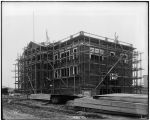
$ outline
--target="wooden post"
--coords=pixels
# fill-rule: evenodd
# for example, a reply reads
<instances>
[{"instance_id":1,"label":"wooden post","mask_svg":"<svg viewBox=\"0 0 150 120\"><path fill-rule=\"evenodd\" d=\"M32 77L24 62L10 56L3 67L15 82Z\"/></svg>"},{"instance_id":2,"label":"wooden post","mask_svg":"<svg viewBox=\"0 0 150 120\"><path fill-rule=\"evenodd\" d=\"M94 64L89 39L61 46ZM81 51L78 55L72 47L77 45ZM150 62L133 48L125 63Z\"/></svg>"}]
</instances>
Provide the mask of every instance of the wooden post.
<instances>
[{"instance_id":1,"label":"wooden post","mask_svg":"<svg viewBox=\"0 0 150 120\"><path fill-rule=\"evenodd\" d=\"M37 82L36 71L37 73L36 66L36 62L35 64L35 93L37 93Z\"/></svg>"},{"instance_id":2,"label":"wooden post","mask_svg":"<svg viewBox=\"0 0 150 120\"><path fill-rule=\"evenodd\" d=\"M18 62L18 88L19 90L20 83L19 72L19 60Z\"/></svg>"},{"instance_id":3,"label":"wooden post","mask_svg":"<svg viewBox=\"0 0 150 120\"><path fill-rule=\"evenodd\" d=\"M16 88L16 64L14 64L15 66L15 90Z\"/></svg>"},{"instance_id":4,"label":"wooden post","mask_svg":"<svg viewBox=\"0 0 150 120\"><path fill-rule=\"evenodd\" d=\"M74 53L74 48L73 51L73 56L74 60L73 65L74 77L74 95L75 93L75 70L74 72L75 68L74 70L75 66L75 57L74 57L76 53ZM74 46L74 42L73 40L73 44Z\"/></svg>"}]
</instances>

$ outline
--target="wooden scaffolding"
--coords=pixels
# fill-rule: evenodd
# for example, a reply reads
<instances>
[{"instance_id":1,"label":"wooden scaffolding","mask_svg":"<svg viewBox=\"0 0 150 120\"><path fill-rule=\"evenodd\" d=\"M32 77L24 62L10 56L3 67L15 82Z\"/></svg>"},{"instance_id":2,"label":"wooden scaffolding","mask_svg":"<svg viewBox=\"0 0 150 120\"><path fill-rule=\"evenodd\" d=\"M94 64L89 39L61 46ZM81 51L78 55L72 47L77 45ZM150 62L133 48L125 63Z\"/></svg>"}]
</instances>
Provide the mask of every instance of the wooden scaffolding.
<instances>
[{"instance_id":1,"label":"wooden scaffolding","mask_svg":"<svg viewBox=\"0 0 150 120\"><path fill-rule=\"evenodd\" d=\"M108 38L81 31L64 39L54 43L43 43L45 42L39 44L34 42L30 42L24 50L23 54L17 58L17 62L15 65L15 88L19 91L25 93L40 93L63 94L85 94L89 90L91 95L99 94L118 93L140 93L142 76L141 53L137 52L131 44Z\"/></svg>"}]
</instances>

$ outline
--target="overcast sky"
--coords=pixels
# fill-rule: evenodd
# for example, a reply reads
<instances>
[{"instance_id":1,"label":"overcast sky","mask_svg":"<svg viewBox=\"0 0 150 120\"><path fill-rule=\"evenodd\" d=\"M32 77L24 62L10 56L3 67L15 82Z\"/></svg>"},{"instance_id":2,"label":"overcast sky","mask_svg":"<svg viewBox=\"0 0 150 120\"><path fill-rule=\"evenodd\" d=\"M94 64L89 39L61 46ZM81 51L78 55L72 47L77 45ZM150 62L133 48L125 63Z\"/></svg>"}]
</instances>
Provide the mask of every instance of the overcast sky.
<instances>
[{"instance_id":1,"label":"overcast sky","mask_svg":"<svg viewBox=\"0 0 150 120\"><path fill-rule=\"evenodd\" d=\"M51 42L55 40L56 41L64 38L80 31L84 31L103 36L113 38L116 31L120 41L128 42L132 44L139 51L143 52L143 59L142 63L144 68L143 75L147 74L148 60L147 62L148 50L148 16L147 10L148 8L147 3L141 2L108 2L47 2L38 2L33 3L29 2L30 3L24 2L4 2L2 8L2 40L3 54L2 58L3 62L2 67L3 70L2 84L4 86L14 87L14 83L15 81L13 77L15 73L11 72L14 68L13 64L14 64L17 57L17 53L21 54L24 48L29 42L33 40L33 10L34 12L34 19L35 41L40 42L46 41L46 29L48 30L48 34Z\"/></svg>"}]
</instances>

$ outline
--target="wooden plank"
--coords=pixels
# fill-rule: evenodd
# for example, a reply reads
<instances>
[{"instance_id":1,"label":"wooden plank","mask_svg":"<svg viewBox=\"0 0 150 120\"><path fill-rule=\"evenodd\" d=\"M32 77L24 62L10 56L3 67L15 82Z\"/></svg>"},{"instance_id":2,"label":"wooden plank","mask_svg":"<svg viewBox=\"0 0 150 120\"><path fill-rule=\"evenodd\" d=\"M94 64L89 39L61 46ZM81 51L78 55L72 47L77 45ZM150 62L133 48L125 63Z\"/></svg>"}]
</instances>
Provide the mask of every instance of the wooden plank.
<instances>
[{"instance_id":1,"label":"wooden plank","mask_svg":"<svg viewBox=\"0 0 150 120\"><path fill-rule=\"evenodd\" d=\"M148 108L148 104L138 103L122 102L123 101L112 101L111 106L113 106L125 108L131 108L135 109L133 108L140 109L147 109Z\"/></svg>"},{"instance_id":2,"label":"wooden plank","mask_svg":"<svg viewBox=\"0 0 150 120\"><path fill-rule=\"evenodd\" d=\"M133 94L119 93L114 93L112 94L97 95L93 96L96 97L133 97L144 98L148 98L148 95L142 94Z\"/></svg>"},{"instance_id":3,"label":"wooden plank","mask_svg":"<svg viewBox=\"0 0 150 120\"><path fill-rule=\"evenodd\" d=\"M98 104L102 105L100 104L107 105L111 105L111 101L109 100L105 101L107 100L98 100L92 99L88 98L90 99L86 98L78 98L80 99L75 99L74 102L79 102L84 103L95 104L100 105Z\"/></svg>"},{"instance_id":4,"label":"wooden plank","mask_svg":"<svg viewBox=\"0 0 150 120\"><path fill-rule=\"evenodd\" d=\"M148 104L148 98L139 98L125 97L99 97L98 100L106 100L119 101L124 101L136 103L141 103Z\"/></svg>"},{"instance_id":5,"label":"wooden plank","mask_svg":"<svg viewBox=\"0 0 150 120\"><path fill-rule=\"evenodd\" d=\"M92 99L88 98L90 99L86 98L83 98L79 99L75 99L74 102L87 103L88 104L101 105L114 106L118 107L131 108L143 109L147 109L148 108L148 104L138 103L125 102L119 101L104 100L98 100Z\"/></svg>"},{"instance_id":6,"label":"wooden plank","mask_svg":"<svg viewBox=\"0 0 150 120\"><path fill-rule=\"evenodd\" d=\"M120 112L125 113L135 114L142 115L147 115L148 113L148 100L147 96L134 94L132 97L132 94L128 95L124 94L123 95L119 94L121 95L112 96L110 95L97 98L99 99L94 99L89 97L89 98L87 97L76 99L73 101L72 101L70 105L73 106L83 107L88 108L96 109L108 111Z\"/></svg>"},{"instance_id":7,"label":"wooden plank","mask_svg":"<svg viewBox=\"0 0 150 120\"><path fill-rule=\"evenodd\" d=\"M134 114L147 115L148 114L148 110L146 109L140 109L134 108L136 109L127 108L123 108L111 106L97 105L87 103L89 104L85 103L75 102L73 102L69 105L74 106L82 107L89 108L98 109L102 110L111 111L118 112L127 113Z\"/></svg>"},{"instance_id":8,"label":"wooden plank","mask_svg":"<svg viewBox=\"0 0 150 120\"><path fill-rule=\"evenodd\" d=\"M50 100L50 96L52 95L48 94L32 94L28 97L31 99L46 100Z\"/></svg>"}]
</instances>

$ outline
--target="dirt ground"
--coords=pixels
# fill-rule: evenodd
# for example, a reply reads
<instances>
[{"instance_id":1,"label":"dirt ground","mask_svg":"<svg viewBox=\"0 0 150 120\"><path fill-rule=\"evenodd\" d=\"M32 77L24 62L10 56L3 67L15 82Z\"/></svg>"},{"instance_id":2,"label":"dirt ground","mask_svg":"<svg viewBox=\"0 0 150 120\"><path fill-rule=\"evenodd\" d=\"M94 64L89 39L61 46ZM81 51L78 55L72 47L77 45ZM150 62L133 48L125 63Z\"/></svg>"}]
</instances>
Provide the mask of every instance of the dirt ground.
<instances>
[{"instance_id":1,"label":"dirt ground","mask_svg":"<svg viewBox=\"0 0 150 120\"><path fill-rule=\"evenodd\" d=\"M10 119L15 120L19 119L32 120L38 120L36 119L45 120L136 120L141 118L118 116L110 115L106 114L96 113L91 113L80 111L76 111L72 109L67 109L69 108L65 105L56 105L49 103L47 102L49 101L41 101L31 100L21 97L12 97L5 95L7 96L2 96L2 113L3 113L2 117L4 120L8 120ZM142 118L142 120L146 120L146 118Z\"/></svg>"}]
</instances>

